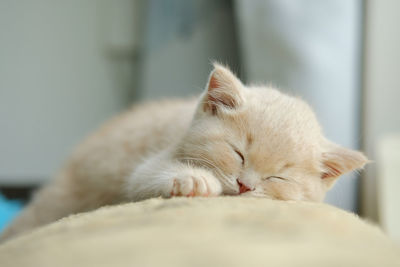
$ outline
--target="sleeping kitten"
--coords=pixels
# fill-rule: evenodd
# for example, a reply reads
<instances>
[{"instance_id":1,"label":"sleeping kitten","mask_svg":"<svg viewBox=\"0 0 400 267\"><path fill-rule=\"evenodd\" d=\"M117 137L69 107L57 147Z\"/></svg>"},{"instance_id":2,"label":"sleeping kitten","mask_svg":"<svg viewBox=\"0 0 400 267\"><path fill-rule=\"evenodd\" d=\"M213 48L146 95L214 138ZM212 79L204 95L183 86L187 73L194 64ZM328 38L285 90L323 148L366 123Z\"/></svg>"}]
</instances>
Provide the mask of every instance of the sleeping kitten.
<instances>
[{"instance_id":1,"label":"sleeping kitten","mask_svg":"<svg viewBox=\"0 0 400 267\"><path fill-rule=\"evenodd\" d=\"M368 159L361 153L341 147L325 139L314 114L306 103L297 98L288 96L268 87L245 86L225 67L215 64L204 92L199 99L163 101L145 104L136 107L110 121L78 147L54 181L39 191L28 206L3 234L2 239L73 214L127 201L138 201L154 197L240 195L286 200L322 201L326 193L340 175L364 166Z\"/></svg>"}]
</instances>

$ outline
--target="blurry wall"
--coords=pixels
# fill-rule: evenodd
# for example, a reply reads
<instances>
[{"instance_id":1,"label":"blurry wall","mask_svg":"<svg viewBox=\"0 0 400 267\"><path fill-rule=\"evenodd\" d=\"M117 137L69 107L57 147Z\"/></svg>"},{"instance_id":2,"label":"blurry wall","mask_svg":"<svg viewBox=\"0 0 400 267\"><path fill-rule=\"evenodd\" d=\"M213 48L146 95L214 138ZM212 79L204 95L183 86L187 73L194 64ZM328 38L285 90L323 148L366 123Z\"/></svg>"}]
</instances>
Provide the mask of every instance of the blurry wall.
<instances>
[{"instance_id":1,"label":"blurry wall","mask_svg":"<svg viewBox=\"0 0 400 267\"><path fill-rule=\"evenodd\" d=\"M104 9L109 9L119 5L125 8L129 1L115 1L113 6L97 0L72 0L64 1L42 0L23 0L19 1L1 0L0 5L0 179L2 184L35 183L51 176L75 144L104 120L123 108L131 99L126 100L129 93L117 78L116 68L117 62L109 55L108 43L116 37L109 37L107 24L109 19Z\"/></svg>"},{"instance_id":2,"label":"blurry wall","mask_svg":"<svg viewBox=\"0 0 400 267\"><path fill-rule=\"evenodd\" d=\"M143 55L143 61L141 98L145 99L175 96L184 96L198 94L204 89L212 67L211 60L217 60L232 67L236 72L240 72L238 61L238 51L232 1L226 0L199 0L150 0L146 34Z\"/></svg>"}]
</instances>

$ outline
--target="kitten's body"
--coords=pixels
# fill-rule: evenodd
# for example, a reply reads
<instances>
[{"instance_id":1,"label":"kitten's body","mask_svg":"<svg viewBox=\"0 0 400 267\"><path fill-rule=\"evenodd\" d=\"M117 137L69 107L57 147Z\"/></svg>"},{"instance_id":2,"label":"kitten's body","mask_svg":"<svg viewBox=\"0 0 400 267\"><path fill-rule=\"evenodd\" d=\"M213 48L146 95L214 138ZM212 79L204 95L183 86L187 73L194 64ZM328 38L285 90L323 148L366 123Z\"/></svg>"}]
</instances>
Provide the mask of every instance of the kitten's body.
<instances>
[{"instance_id":1,"label":"kitten's body","mask_svg":"<svg viewBox=\"0 0 400 267\"><path fill-rule=\"evenodd\" d=\"M6 238L18 232L27 230L56 220L70 214L81 212L125 201L126 179L137 166L146 156L162 150L179 139L187 129L196 106L196 99L151 102L134 107L108 122L78 146L53 181L37 193L30 204L5 232L1 238Z\"/></svg>"},{"instance_id":2,"label":"kitten's body","mask_svg":"<svg viewBox=\"0 0 400 267\"><path fill-rule=\"evenodd\" d=\"M287 200L300 200L321 201L337 177L344 173L363 166L367 159L360 153L342 148L331 143L324 138L312 111L303 101L282 94L274 89L262 87L247 88L227 69L216 65L205 92L199 99L176 100L150 103L137 106L107 123L78 147L53 182L38 192L33 200L2 236L3 239L72 214L127 201L136 201L152 197L189 196L209 196L223 194L256 196Z\"/></svg>"}]
</instances>

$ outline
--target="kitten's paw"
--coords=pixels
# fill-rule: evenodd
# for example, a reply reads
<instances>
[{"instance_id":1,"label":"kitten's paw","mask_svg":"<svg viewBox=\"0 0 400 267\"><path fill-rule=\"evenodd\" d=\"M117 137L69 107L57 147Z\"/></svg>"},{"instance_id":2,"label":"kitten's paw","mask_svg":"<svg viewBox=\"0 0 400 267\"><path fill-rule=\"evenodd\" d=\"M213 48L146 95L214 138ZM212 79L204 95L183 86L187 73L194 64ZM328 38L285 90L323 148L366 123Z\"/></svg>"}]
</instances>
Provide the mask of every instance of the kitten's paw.
<instances>
[{"instance_id":1,"label":"kitten's paw","mask_svg":"<svg viewBox=\"0 0 400 267\"><path fill-rule=\"evenodd\" d=\"M173 178L172 183L172 187L169 193L169 196L185 196L189 197L196 196L216 196L221 194L222 190L220 182L212 175L206 172L199 172L201 173L186 174L182 174L177 176Z\"/></svg>"}]
</instances>

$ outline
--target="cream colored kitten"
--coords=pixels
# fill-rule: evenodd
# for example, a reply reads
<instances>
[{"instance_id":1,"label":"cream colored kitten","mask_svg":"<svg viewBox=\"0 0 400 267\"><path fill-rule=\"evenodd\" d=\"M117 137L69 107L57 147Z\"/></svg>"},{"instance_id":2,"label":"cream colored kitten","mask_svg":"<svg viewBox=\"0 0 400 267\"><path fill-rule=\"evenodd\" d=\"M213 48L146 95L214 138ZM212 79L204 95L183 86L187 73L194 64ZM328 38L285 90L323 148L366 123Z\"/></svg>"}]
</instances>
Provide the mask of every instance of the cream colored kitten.
<instances>
[{"instance_id":1,"label":"cream colored kitten","mask_svg":"<svg viewBox=\"0 0 400 267\"><path fill-rule=\"evenodd\" d=\"M38 192L33 200L3 235L3 239L72 214L127 201L137 201L153 197L192 196L216 196L221 194L251 196L285 200L322 201L326 193L340 175L364 166L368 159L361 153L341 147L327 140L323 135L313 112L307 104L299 99L285 95L272 88L244 86L227 68L215 64L206 89L199 99L156 102L138 106L110 121L78 147L54 181Z\"/></svg>"}]
</instances>

